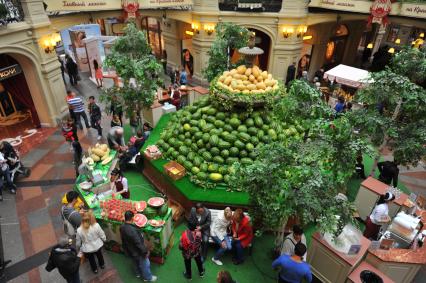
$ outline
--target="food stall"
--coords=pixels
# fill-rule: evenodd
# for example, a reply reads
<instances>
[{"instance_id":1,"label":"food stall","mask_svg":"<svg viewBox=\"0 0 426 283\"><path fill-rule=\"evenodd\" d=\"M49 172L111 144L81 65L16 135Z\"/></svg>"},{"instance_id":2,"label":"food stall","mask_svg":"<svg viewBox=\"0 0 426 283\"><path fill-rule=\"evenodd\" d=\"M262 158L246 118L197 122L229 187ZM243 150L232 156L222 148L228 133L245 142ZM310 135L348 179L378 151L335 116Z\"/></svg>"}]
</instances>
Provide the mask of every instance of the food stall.
<instances>
[{"instance_id":1,"label":"food stall","mask_svg":"<svg viewBox=\"0 0 426 283\"><path fill-rule=\"evenodd\" d=\"M408 196L371 177L362 182L355 203L360 216L363 220L371 213L380 195L390 191L396 195L396 199L389 205L389 217L390 221L382 226L378 241L371 241L361 235L361 231L355 228L348 232L344 230L336 239L332 240L329 235L314 234L308 253L308 261L312 267L313 274L324 282L361 282L360 277L363 273L372 272L385 282L410 283L422 266L426 264L426 247L423 243L426 236L425 223L426 225L426 212L413 201L410 201ZM339 246L339 238L343 238L347 244Z\"/></svg>"},{"instance_id":2,"label":"food stall","mask_svg":"<svg viewBox=\"0 0 426 283\"><path fill-rule=\"evenodd\" d=\"M333 108L336 103L339 96L343 96L346 102L352 101L357 90L364 87L368 84L369 72L365 70L352 67L345 65L341 64L324 73L324 79L328 79L335 87L333 91L329 102ZM331 92L328 88L321 88L321 91L326 92ZM354 109L362 106L355 103L353 105Z\"/></svg>"},{"instance_id":3,"label":"food stall","mask_svg":"<svg viewBox=\"0 0 426 283\"><path fill-rule=\"evenodd\" d=\"M121 241L119 228L124 222L124 212L131 209L135 214L134 223L144 235L147 244L151 249L151 260L158 263L163 263L167 255L169 250L173 245L173 234L172 211L161 197L154 197L147 200L136 199L132 198L128 200L122 199L120 194L113 198L110 186L110 173L118 164L116 156L116 151L112 150L106 149L105 145L97 145L89 150L89 158L83 158L84 169L77 179L74 190L77 191L84 202L86 207L92 209L97 220L105 232L107 237L106 247L114 251L121 251ZM99 160L95 156L99 156ZM129 186L132 189L131 183Z\"/></svg>"}]
</instances>

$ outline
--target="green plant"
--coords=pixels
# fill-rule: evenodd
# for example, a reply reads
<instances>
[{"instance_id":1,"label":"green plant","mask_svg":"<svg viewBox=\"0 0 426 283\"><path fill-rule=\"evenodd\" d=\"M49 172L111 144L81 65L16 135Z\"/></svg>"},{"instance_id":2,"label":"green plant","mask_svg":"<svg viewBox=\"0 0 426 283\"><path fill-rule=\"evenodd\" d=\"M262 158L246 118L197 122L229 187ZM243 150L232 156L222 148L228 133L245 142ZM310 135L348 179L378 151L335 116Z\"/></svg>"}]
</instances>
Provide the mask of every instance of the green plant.
<instances>
[{"instance_id":1,"label":"green plant","mask_svg":"<svg viewBox=\"0 0 426 283\"><path fill-rule=\"evenodd\" d=\"M8 15L8 11L5 5L6 4L0 3L0 19L6 19L7 15Z\"/></svg>"},{"instance_id":2,"label":"green plant","mask_svg":"<svg viewBox=\"0 0 426 283\"><path fill-rule=\"evenodd\" d=\"M371 74L372 83L357 93L357 100L365 104L364 108L353 112L350 116L352 124L359 129L361 134L369 138L379 149L375 156L375 164L372 169L371 174L375 171L377 162L383 149L388 148L393 151L394 159L405 165L411 164L416 165L426 154L426 118L426 89L419 84L424 84L426 77L426 49L404 48L392 60L390 65L383 71ZM378 111L379 106L384 111Z\"/></svg>"},{"instance_id":3,"label":"green plant","mask_svg":"<svg viewBox=\"0 0 426 283\"><path fill-rule=\"evenodd\" d=\"M296 81L291 86L288 93L274 109L278 122L285 126L290 121L305 130L303 142L298 139L290 137L284 141L266 145L258 150L258 157L251 165L245 166L238 163L234 164L235 172L230 181L233 187L245 190L249 193L252 204L252 213L256 222L264 225L261 229L274 229L284 224L290 216L298 216L304 224L314 223L321 232L330 232L336 235L345 224L353 221L353 207L351 203L336 198L337 193L344 191L345 185L353 173L356 158L360 152L369 152L368 143L356 135L348 119L344 116L335 120L332 110L321 100L319 92L311 87L306 82ZM340 216L338 220L334 215Z\"/></svg>"},{"instance_id":4,"label":"green plant","mask_svg":"<svg viewBox=\"0 0 426 283\"><path fill-rule=\"evenodd\" d=\"M210 82L211 81L225 70L230 69L238 65L239 64L229 64L230 60L228 57L228 50L238 49L246 45L248 41L249 35L248 29L239 26L233 23L218 23L215 28L216 38L208 52L209 58L207 67L203 70L203 74L206 79Z\"/></svg>"},{"instance_id":5,"label":"green plant","mask_svg":"<svg viewBox=\"0 0 426 283\"><path fill-rule=\"evenodd\" d=\"M139 113L143 123L142 108L151 106L154 100L155 94L158 88L162 83L160 76L162 72L162 67L152 53L151 47L148 43L144 32L138 30L134 23L129 23L125 29L124 35L118 38L112 47L112 52L108 54L105 61L105 65L114 69L121 78L123 82L123 87L113 87L106 90L100 98L104 101L111 101L112 95L118 95L124 102L125 110L129 116L135 111Z\"/></svg>"}]
</instances>

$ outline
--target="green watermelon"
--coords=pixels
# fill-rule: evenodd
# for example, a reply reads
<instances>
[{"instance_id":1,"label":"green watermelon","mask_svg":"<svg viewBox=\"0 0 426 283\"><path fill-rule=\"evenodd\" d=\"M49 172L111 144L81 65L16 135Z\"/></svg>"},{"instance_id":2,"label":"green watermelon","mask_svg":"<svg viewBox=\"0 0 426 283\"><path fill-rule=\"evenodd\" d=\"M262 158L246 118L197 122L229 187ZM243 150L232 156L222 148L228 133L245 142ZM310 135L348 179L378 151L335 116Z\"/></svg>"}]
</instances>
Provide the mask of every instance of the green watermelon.
<instances>
[{"instance_id":1,"label":"green watermelon","mask_svg":"<svg viewBox=\"0 0 426 283\"><path fill-rule=\"evenodd\" d=\"M208 175L204 172L200 172L196 175L199 180L206 180L208 177Z\"/></svg>"},{"instance_id":2,"label":"green watermelon","mask_svg":"<svg viewBox=\"0 0 426 283\"><path fill-rule=\"evenodd\" d=\"M176 160L179 164L183 165L183 164L186 160L185 156L181 155L179 155Z\"/></svg>"},{"instance_id":3,"label":"green watermelon","mask_svg":"<svg viewBox=\"0 0 426 283\"><path fill-rule=\"evenodd\" d=\"M225 113L221 112L217 112L216 115L216 119L224 121L222 120L225 120L226 116Z\"/></svg>"},{"instance_id":4,"label":"green watermelon","mask_svg":"<svg viewBox=\"0 0 426 283\"><path fill-rule=\"evenodd\" d=\"M215 108L211 107L208 108L206 113L209 115L215 115L217 111L216 110Z\"/></svg>"},{"instance_id":5,"label":"green watermelon","mask_svg":"<svg viewBox=\"0 0 426 283\"><path fill-rule=\"evenodd\" d=\"M236 162L238 162L238 158L234 157L228 157L226 160L226 164L231 165Z\"/></svg>"},{"instance_id":6,"label":"green watermelon","mask_svg":"<svg viewBox=\"0 0 426 283\"><path fill-rule=\"evenodd\" d=\"M251 138L250 135L244 132L240 132L238 135L241 141L246 142L250 141Z\"/></svg>"},{"instance_id":7,"label":"green watermelon","mask_svg":"<svg viewBox=\"0 0 426 283\"><path fill-rule=\"evenodd\" d=\"M168 211L168 207L167 204L163 204L158 210L158 215L162 217L166 216Z\"/></svg>"},{"instance_id":8,"label":"green watermelon","mask_svg":"<svg viewBox=\"0 0 426 283\"><path fill-rule=\"evenodd\" d=\"M195 166L199 166L203 163L203 159L201 157L197 156L195 156L193 160L193 162Z\"/></svg>"},{"instance_id":9,"label":"green watermelon","mask_svg":"<svg viewBox=\"0 0 426 283\"><path fill-rule=\"evenodd\" d=\"M249 158L241 158L240 160L241 164L245 165L249 165L253 163L253 161Z\"/></svg>"},{"instance_id":10,"label":"green watermelon","mask_svg":"<svg viewBox=\"0 0 426 283\"><path fill-rule=\"evenodd\" d=\"M247 127L251 127L254 126L254 120L252 118L248 118L247 120L246 118L245 124Z\"/></svg>"},{"instance_id":11,"label":"green watermelon","mask_svg":"<svg viewBox=\"0 0 426 283\"><path fill-rule=\"evenodd\" d=\"M202 137L203 142L205 143L209 142L210 138L210 135L208 133L204 133Z\"/></svg>"},{"instance_id":12,"label":"green watermelon","mask_svg":"<svg viewBox=\"0 0 426 283\"><path fill-rule=\"evenodd\" d=\"M215 123L216 119L214 116L207 116L206 121L213 124Z\"/></svg>"},{"instance_id":13,"label":"green watermelon","mask_svg":"<svg viewBox=\"0 0 426 283\"><path fill-rule=\"evenodd\" d=\"M208 170L208 164L206 163L202 163L200 166L200 170L203 172L207 172Z\"/></svg>"},{"instance_id":14,"label":"green watermelon","mask_svg":"<svg viewBox=\"0 0 426 283\"><path fill-rule=\"evenodd\" d=\"M219 120L215 120L214 123L214 124L217 128L221 128L224 127L225 123L223 121Z\"/></svg>"},{"instance_id":15,"label":"green watermelon","mask_svg":"<svg viewBox=\"0 0 426 283\"><path fill-rule=\"evenodd\" d=\"M235 118L231 118L229 122L229 123L232 127L236 129L241 123L239 119Z\"/></svg>"},{"instance_id":16,"label":"green watermelon","mask_svg":"<svg viewBox=\"0 0 426 283\"><path fill-rule=\"evenodd\" d=\"M210 161L212 159L212 155L208 152L204 152L202 156L206 161Z\"/></svg>"},{"instance_id":17,"label":"green watermelon","mask_svg":"<svg viewBox=\"0 0 426 283\"><path fill-rule=\"evenodd\" d=\"M211 172L217 172L218 170L218 165L213 163L208 166L208 171Z\"/></svg>"},{"instance_id":18,"label":"green watermelon","mask_svg":"<svg viewBox=\"0 0 426 283\"><path fill-rule=\"evenodd\" d=\"M255 126L259 128L263 126L263 119L259 116L255 116L254 119L254 124L257 125Z\"/></svg>"},{"instance_id":19,"label":"green watermelon","mask_svg":"<svg viewBox=\"0 0 426 283\"><path fill-rule=\"evenodd\" d=\"M229 150L225 149L223 150L222 150L220 154L221 154L222 157L226 159L228 156L229 158L230 153Z\"/></svg>"},{"instance_id":20,"label":"green watermelon","mask_svg":"<svg viewBox=\"0 0 426 283\"><path fill-rule=\"evenodd\" d=\"M210 150L210 153L214 156L219 155L220 153L220 149L216 147L212 147Z\"/></svg>"},{"instance_id":21,"label":"green watermelon","mask_svg":"<svg viewBox=\"0 0 426 283\"><path fill-rule=\"evenodd\" d=\"M223 139L228 142L233 143L238 139L234 136L236 135L230 134L229 134L225 136L224 135Z\"/></svg>"},{"instance_id":22,"label":"green watermelon","mask_svg":"<svg viewBox=\"0 0 426 283\"><path fill-rule=\"evenodd\" d=\"M192 169L193 165L190 161L189 162L188 160L184 162L183 165L188 171Z\"/></svg>"},{"instance_id":23,"label":"green watermelon","mask_svg":"<svg viewBox=\"0 0 426 283\"><path fill-rule=\"evenodd\" d=\"M232 132L233 131L233 127L231 125L227 124L226 123L223 127L223 128L225 131Z\"/></svg>"},{"instance_id":24,"label":"green watermelon","mask_svg":"<svg viewBox=\"0 0 426 283\"><path fill-rule=\"evenodd\" d=\"M238 148L238 149L242 149L245 148L245 144L239 140L236 140L234 144L234 146Z\"/></svg>"},{"instance_id":25,"label":"green watermelon","mask_svg":"<svg viewBox=\"0 0 426 283\"><path fill-rule=\"evenodd\" d=\"M209 141L212 146L216 146L219 142L220 141L218 136L217 135L213 135L211 136Z\"/></svg>"},{"instance_id":26,"label":"green watermelon","mask_svg":"<svg viewBox=\"0 0 426 283\"><path fill-rule=\"evenodd\" d=\"M144 209L143 214L149 219L153 219L156 215L157 217L157 209L156 209L152 207L148 206Z\"/></svg>"},{"instance_id":27,"label":"green watermelon","mask_svg":"<svg viewBox=\"0 0 426 283\"><path fill-rule=\"evenodd\" d=\"M246 150L249 151L249 152L254 150L254 145L250 143L247 143L246 146Z\"/></svg>"},{"instance_id":28,"label":"green watermelon","mask_svg":"<svg viewBox=\"0 0 426 283\"><path fill-rule=\"evenodd\" d=\"M231 147L229 150L229 152L230 156L235 157L237 157L239 154L239 149L236 147Z\"/></svg>"},{"instance_id":29,"label":"green watermelon","mask_svg":"<svg viewBox=\"0 0 426 283\"><path fill-rule=\"evenodd\" d=\"M213 161L217 163L222 164L225 162L223 158L222 157L217 155L218 156L214 156L213 159Z\"/></svg>"},{"instance_id":30,"label":"green watermelon","mask_svg":"<svg viewBox=\"0 0 426 283\"><path fill-rule=\"evenodd\" d=\"M239 126L238 126L237 130L240 134L242 132L246 133L247 131L247 127L245 125L241 125Z\"/></svg>"},{"instance_id":31,"label":"green watermelon","mask_svg":"<svg viewBox=\"0 0 426 283\"><path fill-rule=\"evenodd\" d=\"M246 157L248 156L248 152L244 149L242 150L241 150L239 155L241 156L239 157L243 157L241 158Z\"/></svg>"},{"instance_id":32,"label":"green watermelon","mask_svg":"<svg viewBox=\"0 0 426 283\"><path fill-rule=\"evenodd\" d=\"M186 156L189 152L189 148L187 146L183 146L179 148L179 152L183 155Z\"/></svg>"},{"instance_id":33,"label":"green watermelon","mask_svg":"<svg viewBox=\"0 0 426 283\"><path fill-rule=\"evenodd\" d=\"M228 142L224 141L220 141L218 145L220 149L227 149L231 147L231 144Z\"/></svg>"}]
</instances>

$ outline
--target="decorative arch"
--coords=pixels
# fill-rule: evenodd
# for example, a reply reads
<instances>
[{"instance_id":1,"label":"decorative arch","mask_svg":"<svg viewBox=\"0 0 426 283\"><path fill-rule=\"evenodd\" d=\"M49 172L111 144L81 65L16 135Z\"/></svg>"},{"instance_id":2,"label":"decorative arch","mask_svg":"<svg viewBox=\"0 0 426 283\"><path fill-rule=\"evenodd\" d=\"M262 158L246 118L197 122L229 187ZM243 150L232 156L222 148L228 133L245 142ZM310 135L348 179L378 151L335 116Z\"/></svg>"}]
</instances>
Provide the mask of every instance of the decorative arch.
<instances>
[{"instance_id":1,"label":"decorative arch","mask_svg":"<svg viewBox=\"0 0 426 283\"><path fill-rule=\"evenodd\" d=\"M43 124L51 124L51 119L50 115L52 112L50 103L46 100L45 93L49 93L49 91L45 89L41 76L40 62L37 58L37 56L33 50L19 46L0 46L0 54L5 54L10 56L16 60L20 64L27 83L30 90L31 97L35 106L37 110L38 117L42 125Z\"/></svg>"}]
</instances>

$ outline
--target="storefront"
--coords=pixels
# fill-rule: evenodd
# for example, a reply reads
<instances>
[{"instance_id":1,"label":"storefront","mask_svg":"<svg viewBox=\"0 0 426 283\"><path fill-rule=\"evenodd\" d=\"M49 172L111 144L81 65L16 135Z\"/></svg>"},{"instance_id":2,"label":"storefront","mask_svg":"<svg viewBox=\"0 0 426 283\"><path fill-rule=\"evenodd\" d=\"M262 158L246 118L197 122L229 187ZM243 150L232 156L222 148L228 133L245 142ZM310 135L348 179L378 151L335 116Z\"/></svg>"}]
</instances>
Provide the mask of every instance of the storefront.
<instances>
[{"instance_id":1,"label":"storefront","mask_svg":"<svg viewBox=\"0 0 426 283\"><path fill-rule=\"evenodd\" d=\"M157 58L161 58L163 50L164 42L161 33L161 29L160 22L157 18L151 17L143 17L141 20L141 29L146 33L148 41L152 49L152 50Z\"/></svg>"},{"instance_id":2,"label":"storefront","mask_svg":"<svg viewBox=\"0 0 426 283\"><path fill-rule=\"evenodd\" d=\"M31 93L21 66L13 57L5 54L0 54L0 126L1 130L0 139L2 138L9 137L10 134L18 132L18 128L37 128L41 125L39 117L31 95Z\"/></svg>"}]
</instances>

